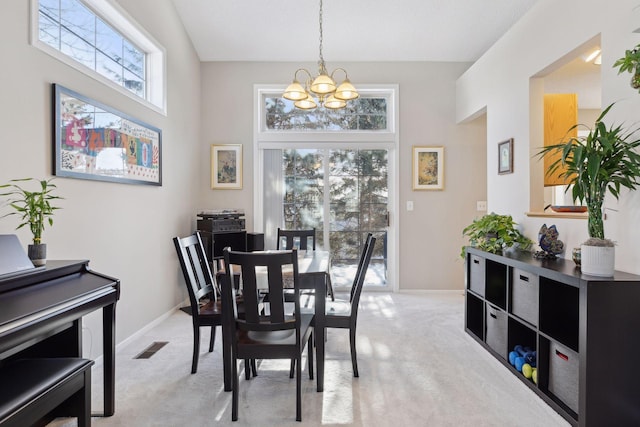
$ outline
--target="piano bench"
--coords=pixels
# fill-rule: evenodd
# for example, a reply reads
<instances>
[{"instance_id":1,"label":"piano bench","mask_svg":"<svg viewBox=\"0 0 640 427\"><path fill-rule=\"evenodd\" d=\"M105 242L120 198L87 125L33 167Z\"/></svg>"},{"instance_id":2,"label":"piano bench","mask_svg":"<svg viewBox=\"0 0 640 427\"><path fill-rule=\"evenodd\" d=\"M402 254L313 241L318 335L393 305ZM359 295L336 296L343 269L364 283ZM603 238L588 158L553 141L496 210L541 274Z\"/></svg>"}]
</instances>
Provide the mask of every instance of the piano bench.
<instances>
[{"instance_id":1,"label":"piano bench","mask_svg":"<svg viewBox=\"0 0 640 427\"><path fill-rule=\"evenodd\" d=\"M91 366L95 363L91 360L79 358L35 358L33 359L18 359L0 367L0 427L20 427L36 425L42 425L42 421L47 415L60 416L74 416L78 418L78 427L91 426Z\"/></svg>"}]
</instances>

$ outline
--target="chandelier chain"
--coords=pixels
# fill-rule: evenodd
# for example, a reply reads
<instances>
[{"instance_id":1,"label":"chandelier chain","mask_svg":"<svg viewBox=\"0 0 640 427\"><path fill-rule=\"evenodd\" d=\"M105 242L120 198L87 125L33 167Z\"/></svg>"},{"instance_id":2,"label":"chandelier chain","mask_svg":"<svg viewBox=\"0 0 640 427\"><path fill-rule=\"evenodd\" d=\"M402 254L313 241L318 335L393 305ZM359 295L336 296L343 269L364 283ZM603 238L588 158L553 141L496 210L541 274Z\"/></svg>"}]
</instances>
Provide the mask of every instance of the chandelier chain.
<instances>
[{"instance_id":1,"label":"chandelier chain","mask_svg":"<svg viewBox=\"0 0 640 427\"><path fill-rule=\"evenodd\" d=\"M324 1L320 0L319 15L319 60L318 65L321 72L325 70L325 65L323 55L323 2Z\"/></svg>"}]
</instances>

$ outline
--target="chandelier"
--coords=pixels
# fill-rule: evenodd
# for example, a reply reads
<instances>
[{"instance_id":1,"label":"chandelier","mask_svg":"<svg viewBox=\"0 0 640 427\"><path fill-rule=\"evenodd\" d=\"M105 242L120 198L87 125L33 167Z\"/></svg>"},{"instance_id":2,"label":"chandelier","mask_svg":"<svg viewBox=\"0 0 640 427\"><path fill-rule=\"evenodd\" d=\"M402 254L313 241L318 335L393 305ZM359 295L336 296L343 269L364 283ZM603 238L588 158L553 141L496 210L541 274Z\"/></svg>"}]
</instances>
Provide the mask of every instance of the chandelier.
<instances>
[{"instance_id":1,"label":"chandelier","mask_svg":"<svg viewBox=\"0 0 640 427\"><path fill-rule=\"evenodd\" d=\"M310 110L315 108L319 105L331 109L338 109L346 107L348 101L358 98L359 94L349 80L346 70L342 68L338 68L329 74L326 68L323 56L323 2L320 0L319 15L319 50L318 75L314 78L310 72L304 68L300 68L295 72L293 81L286 89L282 96L286 99L294 101L295 107L306 110ZM344 73L344 79L338 86L333 78L337 71ZM298 79L298 73L302 73L304 77L304 87Z\"/></svg>"}]
</instances>

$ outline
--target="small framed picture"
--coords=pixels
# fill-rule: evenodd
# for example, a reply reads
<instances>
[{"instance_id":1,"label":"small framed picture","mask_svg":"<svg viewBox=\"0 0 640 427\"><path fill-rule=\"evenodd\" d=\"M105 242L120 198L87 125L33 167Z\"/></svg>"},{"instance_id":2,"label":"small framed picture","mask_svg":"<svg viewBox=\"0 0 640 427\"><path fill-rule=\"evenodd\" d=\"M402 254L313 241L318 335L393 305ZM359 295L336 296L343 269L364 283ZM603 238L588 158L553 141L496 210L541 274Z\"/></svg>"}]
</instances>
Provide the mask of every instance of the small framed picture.
<instances>
[{"instance_id":1,"label":"small framed picture","mask_svg":"<svg viewBox=\"0 0 640 427\"><path fill-rule=\"evenodd\" d=\"M498 143L498 174L508 174L513 172L513 138L502 142Z\"/></svg>"},{"instance_id":2,"label":"small framed picture","mask_svg":"<svg viewBox=\"0 0 640 427\"><path fill-rule=\"evenodd\" d=\"M413 146L412 165L412 186L413 190L444 190L444 147Z\"/></svg>"},{"instance_id":3,"label":"small framed picture","mask_svg":"<svg viewBox=\"0 0 640 427\"><path fill-rule=\"evenodd\" d=\"M242 144L223 144L219 145L211 144L211 189L242 189L242 179L243 175L242 158Z\"/></svg>"}]
</instances>

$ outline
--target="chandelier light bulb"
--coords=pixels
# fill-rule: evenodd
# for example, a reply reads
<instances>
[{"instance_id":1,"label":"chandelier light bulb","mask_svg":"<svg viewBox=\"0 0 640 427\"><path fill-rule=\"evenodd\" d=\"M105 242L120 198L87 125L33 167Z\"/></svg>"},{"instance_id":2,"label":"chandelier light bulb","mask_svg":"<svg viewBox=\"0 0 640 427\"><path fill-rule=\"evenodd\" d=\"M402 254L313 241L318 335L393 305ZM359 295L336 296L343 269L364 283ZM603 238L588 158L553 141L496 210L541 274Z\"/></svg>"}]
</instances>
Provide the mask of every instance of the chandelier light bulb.
<instances>
[{"instance_id":1,"label":"chandelier light bulb","mask_svg":"<svg viewBox=\"0 0 640 427\"><path fill-rule=\"evenodd\" d=\"M286 89L283 95L284 98L294 101L304 100L308 95L304 88L298 81L294 79L294 80Z\"/></svg>"},{"instance_id":2,"label":"chandelier light bulb","mask_svg":"<svg viewBox=\"0 0 640 427\"><path fill-rule=\"evenodd\" d=\"M323 104L325 108L334 109L340 109L346 107L346 101L341 99L339 99L335 96L334 95L330 95L324 102L324 104Z\"/></svg>"},{"instance_id":3,"label":"chandelier light bulb","mask_svg":"<svg viewBox=\"0 0 640 427\"><path fill-rule=\"evenodd\" d=\"M336 89L336 85L332 78L325 74L318 75L310 86L310 90L315 93L321 95L325 95L333 93Z\"/></svg>"},{"instance_id":4,"label":"chandelier light bulb","mask_svg":"<svg viewBox=\"0 0 640 427\"><path fill-rule=\"evenodd\" d=\"M294 102L295 107L305 110L311 110L316 108L317 107L317 103L315 101L311 96L307 94L306 98L298 101Z\"/></svg>"},{"instance_id":5,"label":"chandelier light bulb","mask_svg":"<svg viewBox=\"0 0 640 427\"><path fill-rule=\"evenodd\" d=\"M359 95L355 88L348 79L345 79L337 88L335 93L335 97L341 100L346 101L356 99L360 96Z\"/></svg>"}]
</instances>

